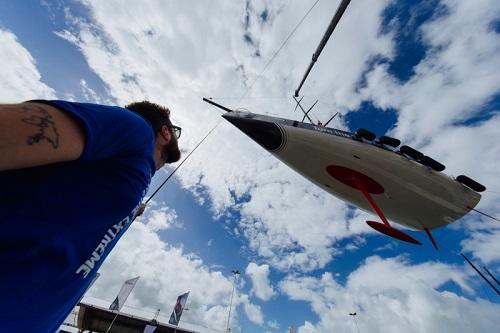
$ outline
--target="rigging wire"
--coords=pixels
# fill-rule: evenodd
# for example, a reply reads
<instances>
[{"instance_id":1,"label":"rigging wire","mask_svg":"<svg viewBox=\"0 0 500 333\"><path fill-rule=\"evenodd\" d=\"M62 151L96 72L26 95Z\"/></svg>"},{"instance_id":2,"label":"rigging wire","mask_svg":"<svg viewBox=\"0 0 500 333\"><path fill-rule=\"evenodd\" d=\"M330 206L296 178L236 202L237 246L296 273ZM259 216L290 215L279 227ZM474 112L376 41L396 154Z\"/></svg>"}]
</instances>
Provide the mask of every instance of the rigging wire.
<instances>
[{"instance_id":1,"label":"rigging wire","mask_svg":"<svg viewBox=\"0 0 500 333\"><path fill-rule=\"evenodd\" d=\"M500 291L492 284L472 262L462 253L460 253L461 255L468 263L490 286L497 294L498 295L500 295Z\"/></svg>"},{"instance_id":2,"label":"rigging wire","mask_svg":"<svg viewBox=\"0 0 500 333\"><path fill-rule=\"evenodd\" d=\"M259 74L252 83L246 90L244 94L238 99L238 103L245 98L248 93L253 87L256 82L260 78L270 65L289 40L312 10L320 0L316 0L314 3L298 23L283 42L279 48L278 48ZM158 192L183 164L206 139L220 124L223 121L219 121L207 134L195 147L170 174L146 201L144 204L147 204Z\"/></svg>"},{"instance_id":3,"label":"rigging wire","mask_svg":"<svg viewBox=\"0 0 500 333\"><path fill-rule=\"evenodd\" d=\"M500 286L500 283L496 277L484 266L483 267L483 268L492 279Z\"/></svg>"},{"instance_id":4,"label":"rigging wire","mask_svg":"<svg viewBox=\"0 0 500 333\"><path fill-rule=\"evenodd\" d=\"M476 212L485 216L494 220L498 222L500 222L500 219L498 219L492 216L478 210L472 207L468 206L466 207Z\"/></svg>"},{"instance_id":5,"label":"rigging wire","mask_svg":"<svg viewBox=\"0 0 500 333\"><path fill-rule=\"evenodd\" d=\"M159 186L150 197L146 200L144 204L147 204L159 191L166 183L187 160L197 149L208 137L222 122L222 120L219 120L219 121L205 136L191 151L179 164L167 177Z\"/></svg>"},{"instance_id":6,"label":"rigging wire","mask_svg":"<svg viewBox=\"0 0 500 333\"><path fill-rule=\"evenodd\" d=\"M298 23L293 29L283 42L281 45L266 64L263 69L260 73L254 80L252 83L247 89L244 94L240 97L240 100L244 98L245 98L248 93L253 87L254 85L267 69L272 62L283 48L305 19L320 0L316 0L314 3Z\"/></svg>"}]
</instances>

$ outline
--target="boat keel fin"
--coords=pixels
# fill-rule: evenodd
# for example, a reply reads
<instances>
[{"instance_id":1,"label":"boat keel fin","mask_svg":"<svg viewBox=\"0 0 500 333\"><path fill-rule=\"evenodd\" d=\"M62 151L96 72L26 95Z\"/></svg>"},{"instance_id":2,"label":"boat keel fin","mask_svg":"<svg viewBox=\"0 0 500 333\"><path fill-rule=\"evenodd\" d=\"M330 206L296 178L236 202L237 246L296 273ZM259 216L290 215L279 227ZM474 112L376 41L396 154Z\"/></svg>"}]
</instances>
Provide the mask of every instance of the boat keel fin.
<instances>
[{"instance_id":1,"label":"boat keel fin","mask_svg":"<svg viewBox=\"0 0 500 333\"><path fill-rule=\"evenodd\" d=\"M435 241L429 229L428 228L424 228L425 231L427 235L431 241L433 245L436 250L440 250L439 249L436 242Z\"/></svg>"},{"instance_id":2,"label":"boat keel fin","mask_svg":"<svg viewBox=\"0 0 500 333\"><path fill-rule=\"evenodd\" d=\"M421 245L421 243L417 240L409 235L391 226L384 223L372 221L366 221L367 224L374 229L390 237L406 242Z\"/></svg>"},{"instance_id":3,"label":"boat keel fin","mask_svg":"<svg viewBox=\"0 0 500 333\"><path fill-rule=\"evenodd\" d=\"M335 178L346 185L351 187L359 191L367 201L372 209L380 218L383 222L367 221L365 222L374 229L390 237L409 243L421 245L420 242L411 236L391 226L389 222L371 194L380 194L384 192L384 188L374 180L369 177L354 170L339 166L331 165L326 170ZM436 247L434 240L433 243Z\"/></svg>"}]
</instances>

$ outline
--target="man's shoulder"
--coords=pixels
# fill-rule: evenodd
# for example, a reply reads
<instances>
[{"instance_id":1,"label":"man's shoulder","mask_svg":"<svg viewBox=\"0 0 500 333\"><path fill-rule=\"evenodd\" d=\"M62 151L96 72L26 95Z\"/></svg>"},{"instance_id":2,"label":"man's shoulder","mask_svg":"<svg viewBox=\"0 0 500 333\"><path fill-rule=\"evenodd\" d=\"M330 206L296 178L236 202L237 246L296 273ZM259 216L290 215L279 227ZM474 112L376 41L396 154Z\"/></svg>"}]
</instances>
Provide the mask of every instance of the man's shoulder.
<instances>
[{"instance_id":1,"label":"man's shoulder","mask_svg":"<svg viewBox=\"0 0 500 333\"><path fill-rule=\"evenodd\" d=\"M85 148L81 158L84 160L93 160L113 158L117 158L122 159L130 157L131 161L137 160L137 157L146 159L148 163L152 165L154 171L153 148L155 138L153 130L149 122L140 116L120 106L73 102L60 100L51 100L49 101L34 101L48 104L58 108L74 116L80 123L85 131L86 141Z\"/></svg>"},{"instance_id":2,"label":"man's shoulder","mask_svg":"<svg viewBox=\"0 0 500 333\"><path fill-rule=\"evenodd\" d=\"M81 117L89 118L89 120L102 121L110 120L115 122L115 125L120 125L115 121L126 121L137 124L138 127L142 127L143 131L152 131L151 127L145 119L123 107L115 105L109 105L81 102L76 102L61 100L35 100L30 102L44 103L56 107L60 110L74 114Z\"/></svg>"},{"instance_id":3,"label":"man's shoulder","mask_svg":"<svg viewBox=\"0 0 500 333\"><path fill-rule=\"evenodd\" d=\"M114 128L120 128L119 122L127 121L127 125L136 124L137 128L152 133L152 129L148 122L143 118L135 113L123 107L115 105L108 105L83 102L77 102L62 100L31 100L30 103L40 103L50 105L75 116L80 119L81 118L89 122L96 121L102 122L107 121L114 122Z\"/></svg>"}]
</instances>

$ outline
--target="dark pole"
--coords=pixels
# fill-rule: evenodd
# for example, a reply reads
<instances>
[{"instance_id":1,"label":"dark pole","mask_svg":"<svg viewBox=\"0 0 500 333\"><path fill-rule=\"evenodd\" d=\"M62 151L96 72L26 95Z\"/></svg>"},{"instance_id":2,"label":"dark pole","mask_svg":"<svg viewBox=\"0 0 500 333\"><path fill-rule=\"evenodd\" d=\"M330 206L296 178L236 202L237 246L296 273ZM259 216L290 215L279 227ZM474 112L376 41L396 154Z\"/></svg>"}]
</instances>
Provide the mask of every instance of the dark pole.
<instances>
[{"instance_id":1,"label":"dark pole","mask_svg":"<svg viewBox=\"0 0 500 333\"><path fill-rule=\"evenodd\" d=\"M203 98L203 102L204 101L215 106L228 112L232 112L234 111L230 109L221 105L210 100L206 98Z\"/></svg>"},{"instance_id":2,"label":"dark pole","mask_svg":"<svg viewBox=\"0 0 500 333\"><path fill-rule=\"evenodd\" d=\"M239 277L240 273L239 270L232 270L233 278L232 291L230 300L230 304L228 318L226 329L226 332L224 333L229 333L230 331L229 325L230 321L231 311L233 298L235 286L235 281L237 274Z\"/></svg>"},{"instance_id":3,"label":"dark pole","mask_svg":"<svg viewBox=\"0 0 500 333\"><path fill-rule=\"evenodd\" d=\"M312 60L303 77L298 87L295 91L295 97L299 97L299 92L302 86L322 51L334 30L336 26L340 20L351 0L342 0L338 7L336 12L330 23L319 44L316 50L312 56Z\"/></svg>"},{"instance_id":4,"label":"dark pole","mask_svg":"<svg viewBox=\"0 0 500 333\"><path fill-rule=\"evenodd\" d=\"M498 295L500 295L500 293L498 289L482 274L475 266L465 255L461 253L461 254L464 258L469 264L484 280L495 290Z\"/></svg>"},{"instance_id":5,"label":"dark pole","mask_svg":"<svg viewBox=\"0 0 500 333\"><path fill-rule=\"evenodd\" d=\"M497 284L500 285L500 283L496 278L487 268L483 266L484 269Z\"/></svg>"}]
</instances>

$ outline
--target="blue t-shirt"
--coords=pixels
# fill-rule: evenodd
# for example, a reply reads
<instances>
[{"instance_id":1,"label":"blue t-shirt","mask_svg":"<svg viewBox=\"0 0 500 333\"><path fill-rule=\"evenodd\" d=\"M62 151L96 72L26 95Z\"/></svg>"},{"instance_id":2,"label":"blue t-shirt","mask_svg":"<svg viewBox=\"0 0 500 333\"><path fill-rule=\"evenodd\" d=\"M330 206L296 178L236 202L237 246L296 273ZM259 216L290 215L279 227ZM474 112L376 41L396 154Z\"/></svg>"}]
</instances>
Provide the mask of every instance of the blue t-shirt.
<instances>
[{"instance_id":1,"label":"blue t-shirt","mask_svg":"<svg viewBox=\"0 0 500 333\"><path fill-rule=\"evenodd\" d=\"M61 101L37 101L49 104L72 115L84 129L86 140L82 156L79 160L38 167L0 172L0 332L55 332L80 299L106 257L135 217L136 210L146 192L155 169L153 156L154 140L153 130L147 121L130 111L119 107Z\"/></svg>"}]
</instances>

